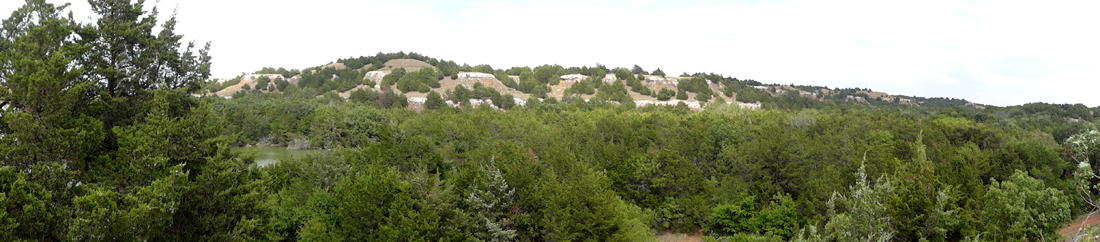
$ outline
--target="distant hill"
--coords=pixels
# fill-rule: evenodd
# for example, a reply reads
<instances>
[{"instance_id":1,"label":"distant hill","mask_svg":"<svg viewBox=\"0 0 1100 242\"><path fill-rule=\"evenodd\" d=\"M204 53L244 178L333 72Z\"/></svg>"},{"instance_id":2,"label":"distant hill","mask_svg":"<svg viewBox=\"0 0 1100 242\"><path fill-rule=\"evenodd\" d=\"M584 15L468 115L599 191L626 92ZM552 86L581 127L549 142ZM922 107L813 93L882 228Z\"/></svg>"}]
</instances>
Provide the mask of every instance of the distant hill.
<instances>
[{"instance_id":1,"label":"distant hill","mask_svg":"<svg viewBox=\"0 0 1100 242\"><path fill-rule=\"evenodd\" d=\"M257 93L282 92L277 83L286 82L283 86L301 89L310 88L320 93L333 91L348 99L353 91L390 92L401 93L408 99L412 108L419 108L430 91L440 93L452 106L491 104L490 96L510 96L516 104L523 105L529 98L563 100L572 99L609 101L621 103L629 102L636 106L657 105L685 105L695 110L700 110L713 105L737 105L744 108L754 109L783 108L811 108L835 105L859 105L876 108L894 107L985 109L989 106L955 98L928 98L878 92L865 88L835 88L787 84L766 84L750 79L741 79L709 73L683 74L679 76L666 76L659 68L651 73L638 66L610 68L600 65L593 67L566 67L550 65L496 69L488 65L460 65L453 61L444 61L418 54L401 52L337 60L331 63L302 69L268 68L230 79L210 81L205 86L208 95L216 95L229 98L244 91ZM466 90L479 95L465 95ZM387 78L396 71L396 76Z\"/></svg>"}]
</instances>

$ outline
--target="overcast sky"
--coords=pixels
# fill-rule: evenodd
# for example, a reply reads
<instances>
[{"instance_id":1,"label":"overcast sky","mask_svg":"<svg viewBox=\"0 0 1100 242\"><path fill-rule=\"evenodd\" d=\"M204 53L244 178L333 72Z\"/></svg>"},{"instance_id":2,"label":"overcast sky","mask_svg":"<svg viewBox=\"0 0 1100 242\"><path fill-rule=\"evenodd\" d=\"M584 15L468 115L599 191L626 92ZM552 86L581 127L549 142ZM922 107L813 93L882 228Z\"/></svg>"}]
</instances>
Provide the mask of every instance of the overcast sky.
<instances>
[{"instance_id":1,"label":"overcast sky","mask_svg":"<svg viewBox=\"0 0 1100 242\"><path fill-rule=\"evenodd\" d=\"M325 64L340 58L374 55L378 52L416 52L440 59L472 64L489 64L496 68L550 64L573 66L602 64L612 67L629 67L637 64L650 71L658 67L670 74L708 72L771 83L870 88L892 94L962 98L978 103L1002 106L1035 102L1100 104L1100 35L1098 31L1100 1L713 1L656 0L598 1L545 0L471 1L440 0L342 1L163 0L155 4L166 14L178 9L177 33L197 42L212 42L213 76L230 77L268 67L303 68ZM72 8L79 21L89 22L87 2L77 1ZM0 3L4 19L23 2L14 0Z\"/></svg>"}]
</instances>

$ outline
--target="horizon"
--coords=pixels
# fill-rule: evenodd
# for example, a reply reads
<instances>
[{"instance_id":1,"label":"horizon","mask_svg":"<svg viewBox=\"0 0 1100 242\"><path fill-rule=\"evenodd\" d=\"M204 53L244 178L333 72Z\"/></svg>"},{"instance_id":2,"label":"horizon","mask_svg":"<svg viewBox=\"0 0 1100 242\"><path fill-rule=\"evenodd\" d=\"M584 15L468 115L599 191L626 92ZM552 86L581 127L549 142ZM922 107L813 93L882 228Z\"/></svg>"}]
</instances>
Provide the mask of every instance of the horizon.
<instances>
[{"instance_id":1,"label":"horizon","mask_svg":"<svg viewBox=\"0 0 1100 242\"><path fill-rule=\"evenodd\" d=\"M239 1L231 2L165 0L158 3L161 22L177 8L177 31L185 41L212 42L212 77L229 78L266 67L300 69L321 65L344 58L402 51L473 65L488 64L497 69L539 65L631 67L636 64L649 71L660 68L670 75L701 72L754 80L767 84L825 86L831 88L866 88L895 95L954 98L987 105L1008 106L1039 102L1100 106L1100 98L1091 97L1090 91L1100 89L1100 61L1090 57L1100 54L1100 37L1082 31L1100 19L1088 12L1100 3L1082 1L1033 4L1025 2L941 1L915 4L856 1L821 3L809 1L762 2L758 1L606 1L593 3L581 1L464 2L442 1L331 1L303 4L286 1ZM77 21L90 22L87 2L74 1L71 8ZM12 12L24 3L16 1L0 4L0 11Z\"/></svg>"}]
</instances>

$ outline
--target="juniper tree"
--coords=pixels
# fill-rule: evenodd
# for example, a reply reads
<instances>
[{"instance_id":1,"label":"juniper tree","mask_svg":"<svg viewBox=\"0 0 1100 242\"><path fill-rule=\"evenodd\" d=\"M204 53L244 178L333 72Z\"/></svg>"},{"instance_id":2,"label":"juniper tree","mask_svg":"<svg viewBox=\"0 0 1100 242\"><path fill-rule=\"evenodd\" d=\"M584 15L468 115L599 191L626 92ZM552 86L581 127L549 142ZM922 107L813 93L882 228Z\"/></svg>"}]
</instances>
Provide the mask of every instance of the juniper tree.
<instances>
[{"instance_id":1,"label":"juniper tree","mask_svg":"<svg viewBox=\"0 0 1100 242\"><path fill-rule=\"evenodd\" d=\"M469 211L474 218L476 230L473 234L479 239L485 241L513 241L517 232L508 225L515 190L509 186L494 163L495 157L479 169L485 176L485 183L472 185L470 193L466 196L465 201L469 207Z\"/></svg>"},{"instance_id":2,"label":"juniper tree","mask_svg":"<svg viewBox=\"0 0 1100 242\"><path fill-rule=\"evenodd\" d=\"M885 200L893 191L892 183L884 177L877 178L873 184L868 180L865 167L862 163L856 175L855 185L849 187L847 196L835 191L827 203L829 220L825 228L831 237L833 237L838 241L890 241L896 233L891 227L892 221L886 212L887 208Z\"/></svg>"}]
</instances>

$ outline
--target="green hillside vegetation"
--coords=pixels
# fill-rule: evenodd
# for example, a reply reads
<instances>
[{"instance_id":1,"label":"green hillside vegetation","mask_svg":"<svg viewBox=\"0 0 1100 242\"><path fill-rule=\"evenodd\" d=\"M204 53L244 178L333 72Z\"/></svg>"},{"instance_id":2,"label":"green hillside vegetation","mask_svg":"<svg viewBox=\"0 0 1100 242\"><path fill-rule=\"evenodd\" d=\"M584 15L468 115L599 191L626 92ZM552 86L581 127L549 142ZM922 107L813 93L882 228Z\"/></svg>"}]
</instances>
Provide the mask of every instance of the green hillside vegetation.
<instances>
[{"instance_id":1,"label":"green hillside vegetation","mask_svg":"<svg viewBox=\"0 0 1100 242\"><path fill-rule=\"evenodd\" d=\"M266 68L259 72L280 76L260 78L228 99L199 93L228 85L210 81L208 48L183 47L172 20L159 21L139 3L91 0L98 21L81 25L65 14L66 6L31 0L4 21L0 37L0 230L0 241L652 241L661 233L703 233L705 239L719 241L1015 241L1059 240L1058 230L1078 215L1097 209L1100 179L1100 107L1037 103L1016 106L975 108L962 99L910 97L916 105L873 98L870 89L775 85L713 74L685 74L674 88L651 90L642 67L629 68L540 66L503 69L438 60L414 53L396 53L338 60L348 68L316 67L294 70ZM253 155L231 152L230 146L268 145L320 150L303 158L256 166ZM509 87L531 95L520 106L512 94L480 83L439 91L441 81L454 79L460 71L490 73ZM709 100L714 103L699 110L678 106L636 106L632 93L644 98ZM397 59L415 59L432 65L413 72L395 67L377 84L363 76ZM586 75L559 99L548 95L566 73ZM734 96L738 102L763 104L763 110L744 109L722 101ZM425 95L423 110L411 110L408 95ZM471 99L493 101L494 107L467 105ZM1086 236L1100 235L1100 228L1089 227ZM154 26L163 26L163 33L153 35ZM391 88L361 88L378 84ZM604 82L607 73L617 80Z\"/></svg>"}]
</instances>

